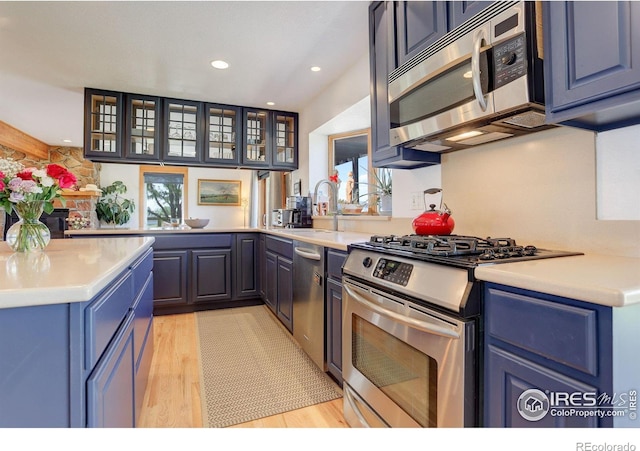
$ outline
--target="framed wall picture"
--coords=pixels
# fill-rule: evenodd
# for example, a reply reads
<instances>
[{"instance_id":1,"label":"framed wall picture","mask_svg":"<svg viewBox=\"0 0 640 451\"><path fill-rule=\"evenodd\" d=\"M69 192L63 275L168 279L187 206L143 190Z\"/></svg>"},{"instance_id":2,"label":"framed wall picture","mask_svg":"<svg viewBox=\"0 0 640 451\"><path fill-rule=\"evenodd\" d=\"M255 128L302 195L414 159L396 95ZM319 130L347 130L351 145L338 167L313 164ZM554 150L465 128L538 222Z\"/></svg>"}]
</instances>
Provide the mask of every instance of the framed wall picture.
<instances>
[{"instance_id":1,"label":"framed wall picture","mask_svg":"<svg viewBox=\"0 0 640 451\"><path fill-rule=\"evenodd\" d=\"M225 206L241 206L241 181L237 180L216 180L198 179L198 205Z\"/></svg>"}]
</instances>

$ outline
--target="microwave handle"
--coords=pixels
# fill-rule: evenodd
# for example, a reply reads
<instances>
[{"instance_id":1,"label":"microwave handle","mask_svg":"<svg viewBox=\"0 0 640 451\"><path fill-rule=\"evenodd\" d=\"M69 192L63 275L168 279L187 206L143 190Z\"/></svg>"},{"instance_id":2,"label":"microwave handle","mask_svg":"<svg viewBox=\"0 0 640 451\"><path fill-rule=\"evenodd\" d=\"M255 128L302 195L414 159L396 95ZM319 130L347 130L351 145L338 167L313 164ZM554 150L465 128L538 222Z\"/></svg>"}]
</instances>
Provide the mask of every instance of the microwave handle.
<instances>
[{"instance_id":1,"label":"microwave handle","mask_svg":"<svg viewBox=\"0 0 640 451\"><path fill-rule=\"evenodd\" d=\"M485 37L483 28L476 31L474 36L473 49L471 57L471 66L473 90L477 101L482 110L485 111L487 107L486 100L482 91L480 76L480 51L483 37Z\"/></svg>"}]
</instances>

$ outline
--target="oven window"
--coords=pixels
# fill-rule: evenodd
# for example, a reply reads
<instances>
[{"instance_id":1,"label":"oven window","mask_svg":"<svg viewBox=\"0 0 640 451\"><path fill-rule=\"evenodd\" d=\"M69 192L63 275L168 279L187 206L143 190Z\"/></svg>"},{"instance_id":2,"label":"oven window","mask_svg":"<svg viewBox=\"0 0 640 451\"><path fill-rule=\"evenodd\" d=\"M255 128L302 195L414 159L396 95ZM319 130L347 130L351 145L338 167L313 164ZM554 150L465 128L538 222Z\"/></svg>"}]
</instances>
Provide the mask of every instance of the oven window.
<instances>
[{"instance_id":1,"label":"oven window","mask_svg":"<svg viewBox=\"0 0 640 451\"><path fill-rule=\"evenodd\" d=\"M357 315L352 315L352 364L358 370L417 422L423 427L437 427L437 363L434 359L368 322Z\"/></svg>"}]
</instances>

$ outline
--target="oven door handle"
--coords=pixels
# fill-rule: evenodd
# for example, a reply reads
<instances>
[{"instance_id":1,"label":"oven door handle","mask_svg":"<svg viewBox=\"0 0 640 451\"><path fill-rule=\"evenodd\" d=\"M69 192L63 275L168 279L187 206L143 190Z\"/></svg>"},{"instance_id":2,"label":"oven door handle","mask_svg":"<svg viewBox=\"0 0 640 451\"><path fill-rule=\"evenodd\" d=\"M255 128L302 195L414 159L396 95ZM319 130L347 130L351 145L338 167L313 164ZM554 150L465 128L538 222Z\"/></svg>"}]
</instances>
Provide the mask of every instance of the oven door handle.
<instances>
[{"instance_id":1,"label":"oven door handle","mask_svg":"<svg viewBox=\"0 0 640 451\"><path fill-rule=\"evenodd\" d=\"M446 327L428 322L408 317L386 309L366 299L351 288L348 284L344 284L343 287L349 296L367 308L381 315L408 326L428 333L456 339L460 339L460 334L455 331L452 326Z\"/></svg>"}]
</instances>

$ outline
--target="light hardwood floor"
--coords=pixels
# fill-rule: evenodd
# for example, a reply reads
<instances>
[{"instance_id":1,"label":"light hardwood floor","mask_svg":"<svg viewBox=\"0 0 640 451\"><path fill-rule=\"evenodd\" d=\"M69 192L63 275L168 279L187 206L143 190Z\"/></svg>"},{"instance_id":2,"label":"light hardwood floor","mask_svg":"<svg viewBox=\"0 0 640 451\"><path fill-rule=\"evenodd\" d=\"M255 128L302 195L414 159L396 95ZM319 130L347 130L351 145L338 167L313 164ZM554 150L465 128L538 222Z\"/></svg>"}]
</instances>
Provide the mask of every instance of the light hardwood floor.
<instances>
[{"instance_id":1,"label":"light hardwood floor","mask_svg":"<svg viewBox=\"0 0 640 451\"><path fill-rule=\"evenodd\" d=\"M199 358L196 333L195 314L154 316L154 351L148 385L139 419L139 427L148 428L199 428L203 426L200 397ZM329 402L233 426L235 428L343 428L348 427L342 415L342 398Z\"/></svg>"}]
</instances>

